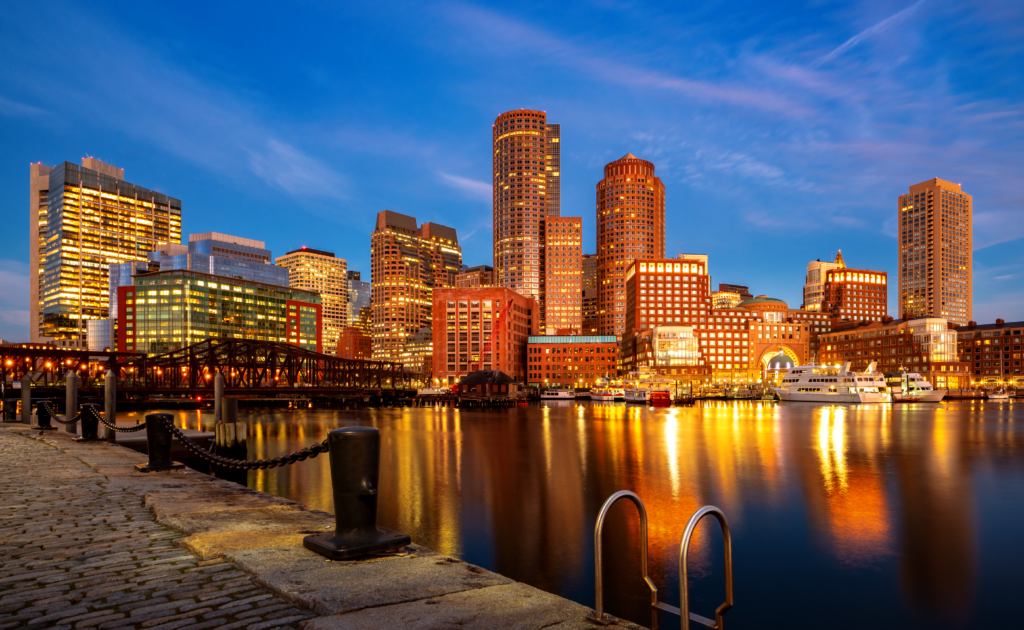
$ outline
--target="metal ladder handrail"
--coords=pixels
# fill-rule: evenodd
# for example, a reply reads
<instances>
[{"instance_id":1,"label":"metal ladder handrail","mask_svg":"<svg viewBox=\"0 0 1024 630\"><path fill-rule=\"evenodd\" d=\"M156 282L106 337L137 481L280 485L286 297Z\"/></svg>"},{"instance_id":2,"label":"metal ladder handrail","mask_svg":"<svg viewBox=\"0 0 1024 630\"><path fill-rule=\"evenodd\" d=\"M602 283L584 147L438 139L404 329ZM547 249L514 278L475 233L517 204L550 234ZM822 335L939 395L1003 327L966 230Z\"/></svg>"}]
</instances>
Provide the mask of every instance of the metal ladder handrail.
<instances>
[{"instance_id":1,"label":"metal ladder handrail","mask_svg":"<svg viewBox=\"0 0 1024 630\"><path fill-rule=\"evenodd\" d=\"M717 507L710 505L702 507L693 514L681 538L678 565L680 577L680 609L658 600L657 589L648 573L648 549L647 516L645 507L639 496L630 491L619 491L610 496L600 511L595 528L595 580L596 586L595 611L586 617L603 625L609 625L614 619L603 612L603 578L602 535L604 520L611 506L620 499L629 498L636 506L641 520L641 569L644 580L651 592L652 621L651 630L658 630L657 609L680 617L682 630L690 630L689 622L694 621L713 630L723 630L723 616L733 605L732 553L731 531L723 511ZM710 619L689 611L687 563L689 546L692 536L701 520L710 514L718 520L723 532L726 590L726 600L715 610L715 620Z\"/></svg>"},{"instance_id":2,"label":"metal ladder handrail","mask_svg":"<svg viewBox=\"0 0 1024 630\"><path fill-rule=\"evenodd\" d=\"M588 614L588 618L603 625L609 624L614 620L603 612L603 585L602 534L605 519L612 505L621 499L627 498L633 502L637 509L640 520L641 544L641 571L645 582L651 592L652 608L658 603L657 594L657 589L650 577L648 571L648 525L646 509L640 497L631 491L624 490L615 493L606 500L599 513L595 528L595 575L596 589L595 612ZM653 622L652 630L657 630L656 613L652 613Z\"/></svg>"}]
</instances>

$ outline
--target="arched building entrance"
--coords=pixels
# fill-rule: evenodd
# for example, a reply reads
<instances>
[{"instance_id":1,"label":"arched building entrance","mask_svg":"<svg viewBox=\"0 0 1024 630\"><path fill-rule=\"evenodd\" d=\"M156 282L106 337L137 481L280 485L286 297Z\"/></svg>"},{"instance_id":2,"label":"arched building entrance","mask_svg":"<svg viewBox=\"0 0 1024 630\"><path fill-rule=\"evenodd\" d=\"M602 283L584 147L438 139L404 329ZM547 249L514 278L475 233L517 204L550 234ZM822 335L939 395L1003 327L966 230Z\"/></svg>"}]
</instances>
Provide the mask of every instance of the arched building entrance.
<instances>
[{"instance_id":1,"label":"arched building entrance","mask_svg":"<svg viewBox=\"0 0 1024 630\"><path fill-rule=\"evenodd\" d=\"M801 358L798 352L789 346L782 344L777 344L763 350L758 361L762 383L766 385L778 385L781 379L789 369L801 364Z\"/></svg>"}]
</instances>

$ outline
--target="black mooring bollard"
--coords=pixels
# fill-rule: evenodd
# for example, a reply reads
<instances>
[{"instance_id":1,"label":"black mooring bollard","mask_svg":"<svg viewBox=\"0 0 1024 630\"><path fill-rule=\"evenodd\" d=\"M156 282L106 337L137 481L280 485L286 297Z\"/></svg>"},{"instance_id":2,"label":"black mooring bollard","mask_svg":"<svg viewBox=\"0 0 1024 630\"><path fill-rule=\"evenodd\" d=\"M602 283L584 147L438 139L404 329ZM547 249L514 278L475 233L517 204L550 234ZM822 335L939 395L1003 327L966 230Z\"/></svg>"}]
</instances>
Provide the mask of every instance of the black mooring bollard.
<instances>
[{"instance_id":1,"label":"black mooring bollard","mask_svg":"<svg viewBox=\"0 0 1024 630\"><path fill-rule=\"evenodd\" d=\"M49 410L49 406L45 403L52 403L52 401L46 400L40 400L37 405L37 425L30 427L34 430L41 430L45 431L52 430L56 430L56 427L51 425L51 416Z\"/></svg>"},{"instance_id":2,"label":"black mooring bollard","mask_svg":"<svg viewBox=\"0 0 1024 630\"><path fill-rule=\"evenodd\" d=\"M98 404L83 404L81 407L81 425L82 435L74 441L79 442L89 442L102 441L98 434L98 429L99 421L97 415Z\"/></svg>"},{"instance_id":3,"label":"black mooring bollard","mask_svg":"<svg viewBox=\"0 0 1024 630\"><path fill-rule=\"evenodd\" d=\"M136 464L136 469L142 472L152 472L181 469L185 467L182 463L172 461L171 456L172 436L165 422L172 422L174 417L170 414L148 414L146 420L147 448L150 461L146 464Z\"/></svg>"},{"instance_id":4,"label":"black mooring bollard","mask_svg":"<svg viewBox=\"0 0 1024 630\"><path fill-rule=\"evenodd\" d=\"M342 560L403 546L411 542L410 536L376 526L380 453L380 432L377 428L355 426L331 430L328 435L329 456L336 523L336 531L305 536L303 543L306 548L334 560Z\"/></svg>"}]
</instances>

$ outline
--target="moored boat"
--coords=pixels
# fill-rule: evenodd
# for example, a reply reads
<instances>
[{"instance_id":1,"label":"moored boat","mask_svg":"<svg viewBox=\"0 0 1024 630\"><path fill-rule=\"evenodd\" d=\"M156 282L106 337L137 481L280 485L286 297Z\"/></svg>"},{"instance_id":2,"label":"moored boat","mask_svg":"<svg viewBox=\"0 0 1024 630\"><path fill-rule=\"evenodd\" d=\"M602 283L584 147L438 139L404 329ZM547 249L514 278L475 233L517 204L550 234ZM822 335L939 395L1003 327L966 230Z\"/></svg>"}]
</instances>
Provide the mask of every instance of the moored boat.
<instances>
[{"instance_id":1,"label":"moored boat","mask_svg":"<svg viewBox=\"0 0 1024 630\"><path fill-rule=\"evenodd\" d=\"M903 371L901 372L884 373L885 380L890 392L893 402L941 402L949 391L945 389L934 389L929 381L917 373Z\"/></svg>"},{"instance_id":2,"label":"moored boat","mask_svg":"<svg viewBox=\"0 0 1024 630\"><path fill-rule=\"evenodd\" d=\"M876 362L872 362L864 373L850 370L851 363L847 362L842 367L813 365L797 366L790 369L782 379L779 387L772 388L781 400L790 402L855 403L888 403L892 400L883 375L875 371Z\"/></svg>"},{"instance_id":3,"label":"moored boat","mask_svg":"<svg viewBox=\"0 0 1024 630\"><path fill-rule=\"evenodd\" d=\"M576 396L575 390L571 389L545 389L540 394L541 400L574 400Z\"/></svg>"}]
</instances>

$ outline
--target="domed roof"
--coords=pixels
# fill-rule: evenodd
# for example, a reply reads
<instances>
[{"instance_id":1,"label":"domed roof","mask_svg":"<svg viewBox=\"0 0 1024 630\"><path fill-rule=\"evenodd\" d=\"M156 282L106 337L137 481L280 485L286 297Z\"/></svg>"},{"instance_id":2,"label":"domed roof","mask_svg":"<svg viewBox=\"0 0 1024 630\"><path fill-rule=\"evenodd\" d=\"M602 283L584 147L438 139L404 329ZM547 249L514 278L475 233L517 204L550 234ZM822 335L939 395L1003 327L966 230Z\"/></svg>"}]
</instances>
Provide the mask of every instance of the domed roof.
<instances>
[{"instance_id":1,"label":"domed roof","mask_svg":"<svg viewBox=\"0 0 1024 630\"><path fill-rule=\"evenodd\" d=\"M769 305L780 305L784 307L787 306L786 302L775 298L772 298L766 295L759 295L755 297L739 303L739 306L744 306L760 304Z\"/></svg>"},{"instance_id":2,"label":"domed roof","mask_svg":"<svg viewBox=\"0 0 1024 630\"><path fill-rule=\"evenodd\" d=\"M767 370L788 370L796 366L794 362L788 355L781 353L770 359L767 366Z\"/></svg>"}]
</instances>

